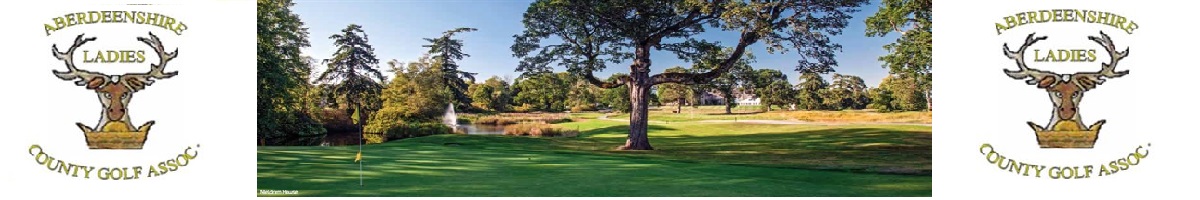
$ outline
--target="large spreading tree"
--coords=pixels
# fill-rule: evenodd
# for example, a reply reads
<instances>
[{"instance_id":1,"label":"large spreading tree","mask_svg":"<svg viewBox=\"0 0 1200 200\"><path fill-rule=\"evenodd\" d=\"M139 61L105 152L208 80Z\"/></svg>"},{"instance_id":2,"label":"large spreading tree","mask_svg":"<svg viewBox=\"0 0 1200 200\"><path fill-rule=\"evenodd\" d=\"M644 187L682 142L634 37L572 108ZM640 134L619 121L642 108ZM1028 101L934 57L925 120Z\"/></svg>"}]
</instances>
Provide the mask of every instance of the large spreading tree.
<instances>
[{"instance_id":1,"label":"large spreading tree","mask_svg":"<svg viewBox=\"0 0 1200 200\"><path fill-rule=\"evenodd\" d=\"M552 62L600 87L609 88L628 86L631 100L630 129L626 143L618 149L635 150L653 150L647 137L648 101L651 86L664 83L703 84L724 74L738 62L752 44L763 42L769 52L795 50L799 53L797 71L831 71L836 64L833 53L840 50L840 46L830 41L829 35L840 34L850 16L866 0L825 0L821 1L795 0L767 1L683 0L646 1L636 0L539 0L532 3L524 15L523 22L526 29L515 37L514 56L522 58L518 71L538 73L552 71ZM651 75L651 54L656 50L674 54L686 61L695 61L703 52L716 50L724 47L714 42L699 40L695 37L709 29L738 33L732 52L715 68L706 72L670 72ZM620 63L626 60L633 60L629 67L629 75L606 81L596 78L593 72L605 69L608 64Z\"/></svg>"},{"instance_id":2,"label":"large spreading tree","mask_svg":"<svg viewBox=\"0 0 1200 200\"><path fill-rule=\"evenodd\" d=\"M932 60L931 56L932 50L932 0L883 0L877 12L866 20L866 35L872 37L882 37L894 32L901 34L895 42L883 46L890 53L880 57L879 60L884 62L883 67L888 68L891 74L899 75L906 79L910 78L915 81L918 89L924 93L926 109L932 110L931 88L932 84Z\"/></svg>"},{"instance_id":3,"label":"large spreading tree","mask_svg":"<svg viewBox=\"0 0 1200 200\"><path fill-rule=\"evenodd\" d=\"M379 61L374 54L374 48L368 43L369 38L360 25L350 24L338 34L332 35L328 38L334 40L334 45L337 49L331 58L323 60L327 65L327 69L319 75L316 81L321 83L332 84L330 91L345 100L355 114L356 122L361 128L367 120L367 115L368 101L378 98L383 87L382 83L385 79L377 66Z\"/></svg>"}]
</instances>

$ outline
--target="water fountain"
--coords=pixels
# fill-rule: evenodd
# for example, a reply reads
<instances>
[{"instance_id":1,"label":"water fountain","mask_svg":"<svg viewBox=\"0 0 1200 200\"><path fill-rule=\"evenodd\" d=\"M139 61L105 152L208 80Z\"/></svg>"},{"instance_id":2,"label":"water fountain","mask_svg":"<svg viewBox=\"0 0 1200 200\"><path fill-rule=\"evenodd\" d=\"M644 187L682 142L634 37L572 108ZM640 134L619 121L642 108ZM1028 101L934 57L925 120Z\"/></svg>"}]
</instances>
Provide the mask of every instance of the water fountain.
<instances>
[{"instance_id":1,"label":"water fountain","mask_svg":"<svg viewBox=\"0 0 1200 200\"><path fill-rule=\"evenodd\" d=\"M454 110L453 105L454 104L449 104L445 113L443 117L443 123L450 127L452 131L457 132L458 130L457 120L457 116Z\"/></svg>"}]
</instances>

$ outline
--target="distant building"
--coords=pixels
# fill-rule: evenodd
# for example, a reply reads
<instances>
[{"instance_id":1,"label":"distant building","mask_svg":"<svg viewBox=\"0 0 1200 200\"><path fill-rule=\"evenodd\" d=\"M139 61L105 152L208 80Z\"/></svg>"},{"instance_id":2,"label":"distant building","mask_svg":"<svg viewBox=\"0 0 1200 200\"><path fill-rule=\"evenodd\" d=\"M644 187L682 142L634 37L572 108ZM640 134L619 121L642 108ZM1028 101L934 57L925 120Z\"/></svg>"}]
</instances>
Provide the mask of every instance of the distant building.
<instances>
[{"instance_id":1,"label":"distant building","mask_svg":"<svg viewBox=\"0 0 1200 200\"><path fill-rule=\"evenodd\" d=\"M721 92L717 91L709 91L702 94L699 99L699 105L725 105L727 100ZM736 90L735 89L734 94L735 99L732 100L739 105L760 105L760 99L753 94Z\"/></svg>"},{"instance_id":2,"label":"distant building","mask_svg":"<svg viewBox=\"0 0 1200 200\"><path fill-rule=\"evenodd\" d=\"M709 91L711 92L706 92L702 94L701 93L699 104L702 105L723 105L725 104L725 100L723 96L719 93L713 92Z\"/></svg>"},{"instance_id":3,"label":"distant building","mask_svg":"<svg viewBox=\"0 0 1200 200\"><path fill-rule=\"evenodd\" d=\"M736 103L740 106L747 105L753 105L755 106L760 105L761 99L756 96L748 91L737 90L735 93L736 100L735 103Z\"/></svg>"},{"instance_id":4,"label":"distant building","mask_svg":"<svg viewBox=\"0 0 1200 200\"><path fill-rule=\"evenodd\" d=\"M741 106L749 105L753 105L755 106L760 105L760 99L756 97L751 97L749 98L741 98L737 99L736 103Z\"/></svg>"}]
</instances>

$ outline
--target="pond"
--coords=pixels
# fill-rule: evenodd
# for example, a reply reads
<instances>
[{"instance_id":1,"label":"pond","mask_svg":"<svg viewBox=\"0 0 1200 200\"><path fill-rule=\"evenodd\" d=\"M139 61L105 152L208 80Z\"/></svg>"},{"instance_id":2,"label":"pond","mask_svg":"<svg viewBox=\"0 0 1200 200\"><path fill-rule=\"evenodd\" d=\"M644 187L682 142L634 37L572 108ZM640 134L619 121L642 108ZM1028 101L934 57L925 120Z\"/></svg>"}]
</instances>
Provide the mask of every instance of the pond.
<instances>
[{"instance_id":1,"label":"pond","mask_svg":"<svg viewBox=\"0 0 1200 200\"><path fill-rule=\"evenodd\" d=\"M341 132L339 133L327 133L321 140L320 146L332 146L355 145L359 145L360 141L359 142L360 137L357 132Z\"/></svg>"},{"instance_id":2,"label":"pond","mask_svg":"<svg viewBox=\"0 0 1200 200\"><path fill-rule=\"evenodd\" d=\"M481 124L459 124L460 129L465 129L465 133L471 135L503 135L505 126L501 125Z\"/></svg>"},{"instance_id":3,"label":"pond","mask_svg":"<svg viewBox=\"0 0 1200 200\"><path fill-rule=\"evenodd\" d=\"M355 145L359 145L359 137L357 132L345 132L343 133L328 133L322 138L320 146L332 146ZM459 128L465 130L465 134L476 135L503 135L505 126L501 125L481 124L458 124Z\"/></svg>"}]
</instances>

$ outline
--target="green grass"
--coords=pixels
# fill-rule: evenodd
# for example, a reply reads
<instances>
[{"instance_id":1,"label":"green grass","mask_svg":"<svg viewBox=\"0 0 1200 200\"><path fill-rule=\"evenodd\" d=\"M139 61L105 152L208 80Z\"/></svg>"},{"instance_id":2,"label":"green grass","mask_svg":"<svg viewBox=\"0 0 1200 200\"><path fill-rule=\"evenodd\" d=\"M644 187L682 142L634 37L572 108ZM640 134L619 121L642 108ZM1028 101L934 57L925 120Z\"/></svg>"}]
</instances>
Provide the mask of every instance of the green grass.
<instances>
[{"instance_id":1,"label":"green grass","mask_svg":"<svg viewBox=\"0 0 1200 200\"><path fill-rule=\"evenodd\" d=\"M583 119L561 124L565 128L582 130L577 138L537 138L506 136L440 135L408 139L364 147L365 170L364 174L365 186L358 186L358 165L352 162L357 146L321 147L260 147L258 151L258 189L299 190L299 196L931 196L931 177L930 126L875 125L833 126L744 124L689 122L651 125L650 135L655 151L613 151L613 147L623 144L627 127L625 123L605 120ZM579 113L572 116L584 118L595 117L599 114Z\"/></svg>"},{"instance_id":2,"label":"green grass","mask_svg":"<svg viewBox=\"0 0 1200 200\"><path fill-rule=\"evenodd\" d=\"M933 115L929 112L877 112L873 110L816 111L807 111L799 110L795 111L781 110L777 109L769 112L761 112L757 106L752 109L740 107L733 109L732 113L726 114L723 107L717 106L683 107L681 113L673 113L675 106L663 106L650 109L650 121L661 123L686 122L709 120L795 120L815 122L854 123L902 123L931 124ZM617 113L608 115L610 119L629 119L629 113Z\"/></svg>"},{"instance_id":3,"label":"green grass","mask_svg":"<svg viewBox=\"0 0 1200 200\"><path fill-rule=\"evenodd\" d=\"M608 155L640 156L680 161L725 164L739 164L775 167L885 173L893 173L927 175L931 173L931 127L908 125L855 125L833 126L681 122L650 125L650 141L656 150L643 152L613 151L614 147L624 144L628 127L625 122L598 120L583 121L559 124L563 127L581 129L580 138L548 138L553 145L550 149L569 149Z\"/></svg>"},{"instance_id":4,"label":"green grass","mask_svg":"<svg viewBox=\"0 0 1200 200\"><path fill-rule=\"evenodd\" d=\"M667 110L651 111L649 120L657 122L683 122L709 120L790 120L786 116L769 113L747 112L735 112L731 114L724 114L722 110L720 113L710 112L691 112L685 108L682 113L671 113L673 110ZM629 120L629 113L618 113L609 115L609 119L616 119Z\"/></svg>"}]
</instances>

